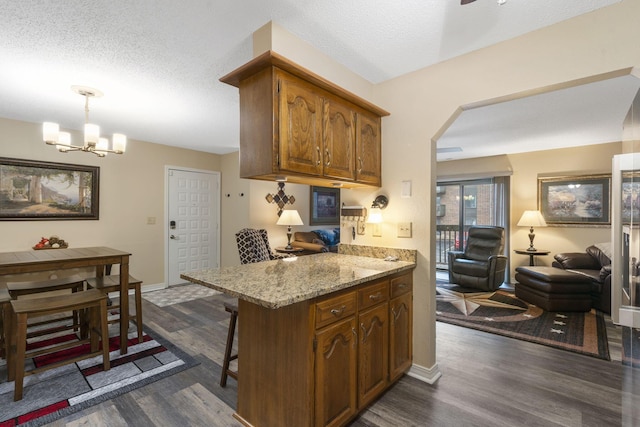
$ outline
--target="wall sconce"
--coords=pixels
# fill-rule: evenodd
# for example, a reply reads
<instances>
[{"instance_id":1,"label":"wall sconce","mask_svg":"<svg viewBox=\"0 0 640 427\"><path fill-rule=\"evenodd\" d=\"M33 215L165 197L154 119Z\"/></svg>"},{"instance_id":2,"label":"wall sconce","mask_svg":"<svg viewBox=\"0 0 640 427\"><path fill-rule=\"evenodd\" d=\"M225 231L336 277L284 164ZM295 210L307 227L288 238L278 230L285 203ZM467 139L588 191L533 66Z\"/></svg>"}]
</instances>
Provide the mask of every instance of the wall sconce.
<instances>
[{"instance_id":1,"label":"wall sconce","mask_svg":"<svg viewBox=\"0 0 640 427\"><path fill-rule=\"evenodd\" d=\"M374 200L371 207L374 208L384 209L387 207L388 203L388 199L387 197L383 195L378 195Z\"/></svg>"},{"instance_id":2,"label":"wall sconce","mask_svg":"<svg viewBox=\"0 0 640 427\"><path fill-rule=\"evenodd\" d=\"M372 204L369 215L366 222L373 225L372 233L374 237L381 237L381 231L380 224L383 223L383 219L381 211L383 209L388 205L388 199L385 195L380 195L375 198Z\"/></svg>"}]
</instances>

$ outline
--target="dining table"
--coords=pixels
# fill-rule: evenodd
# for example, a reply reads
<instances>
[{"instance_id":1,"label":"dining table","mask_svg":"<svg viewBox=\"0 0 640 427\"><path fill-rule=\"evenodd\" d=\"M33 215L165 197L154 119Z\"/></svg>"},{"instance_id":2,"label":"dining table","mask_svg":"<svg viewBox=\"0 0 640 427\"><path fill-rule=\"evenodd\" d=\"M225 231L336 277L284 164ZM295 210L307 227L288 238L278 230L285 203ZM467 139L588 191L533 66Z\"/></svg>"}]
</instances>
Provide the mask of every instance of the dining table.
<instances>
[{"instance_id":1,"label":"dining table","mask_svg":"<svg viewBox=\"0 0 640 427\"><path fill-rule=\"evenodd\" d=\"M128 297L129 259L131 253L107 247L82 247L78 248L69 248L5 252L0 252L0 281L2 276L26 273L53 271L75 268L95 267L95 277L103 277L106 265L120 264L120 288L119 292L120 304L120 354L127 354L127 339L129 323L129 304Z\"/></svg>"}]
</instances>

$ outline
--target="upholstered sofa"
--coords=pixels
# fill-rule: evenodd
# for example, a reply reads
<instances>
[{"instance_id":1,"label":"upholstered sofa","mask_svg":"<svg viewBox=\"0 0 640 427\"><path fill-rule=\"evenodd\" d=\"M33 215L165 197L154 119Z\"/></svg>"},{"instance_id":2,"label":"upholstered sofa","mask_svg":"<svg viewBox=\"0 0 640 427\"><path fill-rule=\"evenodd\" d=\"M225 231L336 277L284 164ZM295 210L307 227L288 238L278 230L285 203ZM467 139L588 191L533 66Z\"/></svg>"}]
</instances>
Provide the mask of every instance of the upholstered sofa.
<instances>
[{"instance_id":1,"label":"upholstered sofa","mask_svg":"<svg viewBox=\"0 0 640 427\"><path fill-rule=\"evenodd\" d=\"M611 313L611 273L610 244L598 244L587 247L585 252L560 253L555 255L552 266L576 273L591 278L591 293L592 307L607 313Z\"/></svg>"},{"instance_id":2,"label":"upholstered sofa","mask_svg":"<svg viewBox=\"0 0 640 427\"><path fill-rule=\"evenodd\" d=\"M340 228L335 228L330 230L321 229L310 231L300 232L295 232L293 237L292 246L302 248L308 253L337 252L340 239Z\"/></svg>"},{"instance_id":3,"label":"upholstered sofa","mask_svg":"<svg viewBox=\"0 0 640 427\"><path fill-rule=\"evenodd\" d=\"M516 276L515 295L548 311L586 311L595 308L606 313L611 313L611 266L609 244L599 244L590 246L583 252L568 252L556 254L551 267L546 266L516 267Z\"/></svg>"}]
</instances>

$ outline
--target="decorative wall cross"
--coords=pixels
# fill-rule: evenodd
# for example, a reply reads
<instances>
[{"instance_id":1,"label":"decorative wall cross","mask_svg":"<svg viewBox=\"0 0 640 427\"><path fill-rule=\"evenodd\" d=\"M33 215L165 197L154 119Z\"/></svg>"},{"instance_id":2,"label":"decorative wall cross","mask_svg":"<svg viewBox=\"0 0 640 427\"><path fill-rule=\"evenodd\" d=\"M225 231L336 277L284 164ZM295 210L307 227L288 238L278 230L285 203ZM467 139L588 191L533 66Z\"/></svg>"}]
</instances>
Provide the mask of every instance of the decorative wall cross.
<instances>
[{"instance_id":1,"label":"decorative wall cross","mask_svg":"<svg viewBox=\"0 0 640 427\"><path fill-rule=\"evenodd\" d=\"M277 213L280 218L281 215L285 205L288 204L294 205L295 201L295 197L286 195L284 191L284 187L285 183L280 181L278 184L278 190L276 194L267 194L265 197L268 203L273 203L277 204L278 208L278 212Z\"/></svg>"}]
</instances>

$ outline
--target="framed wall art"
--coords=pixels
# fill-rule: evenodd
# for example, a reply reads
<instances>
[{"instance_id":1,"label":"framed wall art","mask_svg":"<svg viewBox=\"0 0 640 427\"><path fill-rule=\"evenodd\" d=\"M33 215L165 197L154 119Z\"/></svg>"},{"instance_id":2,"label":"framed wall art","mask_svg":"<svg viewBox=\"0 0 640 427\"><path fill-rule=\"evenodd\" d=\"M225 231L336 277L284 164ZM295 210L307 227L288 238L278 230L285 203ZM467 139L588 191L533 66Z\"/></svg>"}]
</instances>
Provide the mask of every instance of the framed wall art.
<instances>
[{"instance_id":1,"label":"framed wall art","mask_svg":"<svg viewBox=\"0 0 640 427\"><path fill-rule=\"evenodd\" d=\"M611 175L588 175L586 176L569 176L538 179L538 207L548 225L559 224L610 225L610 197Z\"/></svg>"},{"instance_id":2,"label":"framed wall art","mask_svg":"<svg viewBox=\"0 0 640 427\"><path fill-rule=\"evenodd\" d=\"M0 220L99 220L99 167L6 158L0 158Z\"/></svg>"},{"instance_id":3,"label":"framed wall art","mask_svg":"<svg viewBox=\"0 0 640 427\"><path fill-rule=\"evenodd\" d=\"M310 225L338 225L340 222L340 188L334 188L311 186L310 189Z\"/></svg>"}]
</instances>

